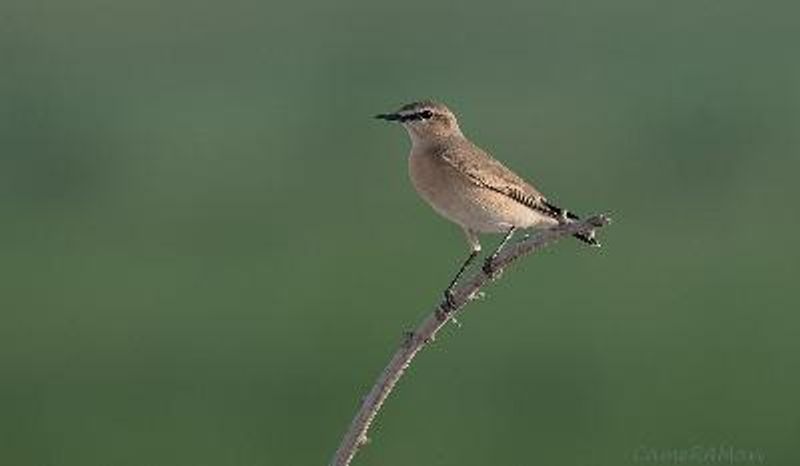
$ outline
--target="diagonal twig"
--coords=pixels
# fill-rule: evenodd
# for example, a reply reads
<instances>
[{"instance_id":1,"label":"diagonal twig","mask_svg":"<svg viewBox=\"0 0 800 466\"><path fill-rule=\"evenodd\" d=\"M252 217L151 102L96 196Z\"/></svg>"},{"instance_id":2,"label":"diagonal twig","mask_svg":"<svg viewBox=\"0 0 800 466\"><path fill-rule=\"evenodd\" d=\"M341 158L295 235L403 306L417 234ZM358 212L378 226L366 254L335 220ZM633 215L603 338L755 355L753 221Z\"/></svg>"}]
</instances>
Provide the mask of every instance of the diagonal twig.
<instances>
[{"instance_id":1,"label":"diagonal twig","mask_svg":"<svg viewBox=\"0 0 800 466\"><path fill-rule=\"evenodd\" d=\"M609 224L611 220L609 216L600 214L575 222L561 225L541 232L529 238L514 244L501 251L492 263L493 276L489 276L480 268L472 277L453 290L452 310L446 311L439 305L413 332L409 332L361 404L330 464L332 466L348 466L360 447L367 442L367 433L374 419L388 396L418 352L434 339L438 331L468 303L476 297L483 286L498 277L503 270L515 261L563 238L579 233L586 233Z\"/></svg>"}]
</instances>

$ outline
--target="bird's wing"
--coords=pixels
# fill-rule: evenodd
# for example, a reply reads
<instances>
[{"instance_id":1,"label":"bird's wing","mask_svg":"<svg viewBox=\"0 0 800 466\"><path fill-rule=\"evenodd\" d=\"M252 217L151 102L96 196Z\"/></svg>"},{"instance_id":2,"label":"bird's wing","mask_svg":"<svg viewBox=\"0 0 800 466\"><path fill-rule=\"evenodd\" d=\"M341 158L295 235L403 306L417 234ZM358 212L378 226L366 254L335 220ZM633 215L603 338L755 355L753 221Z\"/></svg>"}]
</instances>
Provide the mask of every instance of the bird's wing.
<instances>
[{"instance_id":1,"label":"bird's wing","mask_svg":"<svg viewBox=\"0 0 800 466\"><path fill-rule=\"evenodd\" d=\"M471 144L467 147L449 145L436 152L440 158L466 177L471 182L477 185L504 195L523 205L554 218L562 218L565 211L548 202L542 194L528 183L490 155L476 146Z\"/></svg>"}]
</instances>

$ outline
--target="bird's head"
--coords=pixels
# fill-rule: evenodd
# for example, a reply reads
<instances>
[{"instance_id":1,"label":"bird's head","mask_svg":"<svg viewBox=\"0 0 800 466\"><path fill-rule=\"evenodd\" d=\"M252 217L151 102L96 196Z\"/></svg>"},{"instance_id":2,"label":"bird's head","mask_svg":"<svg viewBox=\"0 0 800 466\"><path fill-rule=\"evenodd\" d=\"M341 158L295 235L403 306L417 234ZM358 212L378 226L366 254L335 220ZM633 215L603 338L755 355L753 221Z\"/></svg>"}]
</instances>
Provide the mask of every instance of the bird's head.
<instances>
[{"instance_id":1,"label":"bird's head","mask_svg":"<svg viewBox=\"0 0 800 466\"><path fill-rule=\"evenodd\" d=\"M398 122L406 128L413 142L422 142L432 139L462 135L457 122L455 115L443 104L432 101L421 101L405 105L395 112L376 115L376 118L385 120Z\"/></svg>"}]
</instances>

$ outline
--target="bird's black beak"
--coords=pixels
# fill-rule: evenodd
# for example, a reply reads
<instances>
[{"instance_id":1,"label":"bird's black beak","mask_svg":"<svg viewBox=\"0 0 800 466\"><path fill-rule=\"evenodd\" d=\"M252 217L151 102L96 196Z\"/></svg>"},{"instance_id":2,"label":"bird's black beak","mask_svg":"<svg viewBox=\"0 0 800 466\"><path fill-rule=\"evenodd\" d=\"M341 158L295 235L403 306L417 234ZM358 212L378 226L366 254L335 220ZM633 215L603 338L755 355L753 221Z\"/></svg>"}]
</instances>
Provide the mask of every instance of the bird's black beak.
<instances>
[{"instance_id":1,"label":"bird's black beak","mask_svg":"<svg viewBox=\"0 0 800 466\"><path fill-rule=\"evenodd\" d=\"M397 121L401 119L400 115L396 113L392 113L388 114L379 114L374 117L378 119L389 121Z\"/></svg>"}]
</instances>

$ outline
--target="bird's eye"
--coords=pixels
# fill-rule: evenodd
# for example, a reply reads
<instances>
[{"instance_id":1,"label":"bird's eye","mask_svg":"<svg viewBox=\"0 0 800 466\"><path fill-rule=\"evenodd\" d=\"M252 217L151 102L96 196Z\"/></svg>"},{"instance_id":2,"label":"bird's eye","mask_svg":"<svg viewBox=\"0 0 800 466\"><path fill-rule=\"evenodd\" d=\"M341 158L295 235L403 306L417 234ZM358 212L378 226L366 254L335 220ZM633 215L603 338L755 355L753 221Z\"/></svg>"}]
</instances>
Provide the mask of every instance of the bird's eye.
<instances>
[{"instance_id":1,"label":"bird's eye","mask_svg":"<svg viewBox=\"0 0 800 466\"><path fill-rule=\"evenodd\" d=\"M424 119L430 119L433 115L432 111L426 110L420 113L420 116Z\"/></svg>"}]
</instances>

